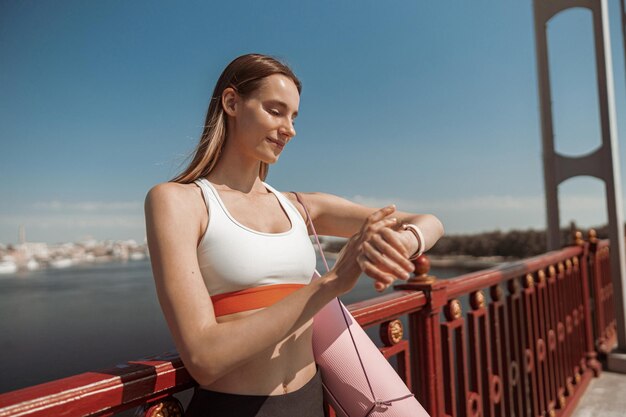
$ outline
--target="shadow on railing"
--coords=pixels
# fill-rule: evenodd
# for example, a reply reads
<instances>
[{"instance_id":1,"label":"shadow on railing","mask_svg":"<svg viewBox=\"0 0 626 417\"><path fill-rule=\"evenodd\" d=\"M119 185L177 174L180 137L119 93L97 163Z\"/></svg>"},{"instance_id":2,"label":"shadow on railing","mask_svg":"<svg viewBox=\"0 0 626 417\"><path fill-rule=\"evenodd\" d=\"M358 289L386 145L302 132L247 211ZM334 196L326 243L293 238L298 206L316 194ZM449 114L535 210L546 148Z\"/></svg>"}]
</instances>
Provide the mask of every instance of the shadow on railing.
<instances>
[{"instance_id":1,"label":"shadow on railing","mask_svg":"<svg viewBox=\"0 0 626 417\"><path fill-rule=\"evenodd\" d=\"M575 244L531 258L440 281L428 275L429 263L425 256L418 259L416 275L409 283L395 286L396 292L347 306L355 318L365 328L379 325L383 355L392 361L400 375L433 417L460 416L569 416L592 377L600 375L601 367L596 358L597 352L608 353L616 344L616 327L607 240L598 241L592 231L587 243L578 231ZM111 369L86 373L6 393L0 395L0 416L111 415L137 406L137 415L153 417L183 415L183 406L173 395L197 385L184 367L176 352L129 362ZM403 320L408 324L408 331L404 331Z\"/></svg>"}]
</instances>

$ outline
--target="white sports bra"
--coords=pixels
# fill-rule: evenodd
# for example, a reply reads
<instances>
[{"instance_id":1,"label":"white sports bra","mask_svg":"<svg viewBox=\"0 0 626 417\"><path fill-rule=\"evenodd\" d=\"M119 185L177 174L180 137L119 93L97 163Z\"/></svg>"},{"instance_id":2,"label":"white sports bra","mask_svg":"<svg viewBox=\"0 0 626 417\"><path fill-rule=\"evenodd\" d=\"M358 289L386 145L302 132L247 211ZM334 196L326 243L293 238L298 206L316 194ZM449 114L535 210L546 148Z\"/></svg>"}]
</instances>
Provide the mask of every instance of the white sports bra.
<instances>
[{"instance_id":1,"label":"white sports bra","mask_svg":"<svg viewBox=\"0 0 626 417\"><path fill-rule=\"evenodd\" d=\"M264 186L277 197L280 204L289 217L291 227L288 231L280 233L268 233L256 231L243 225L230 215L214 186L205 177L193 181L201 187L209 214L208 226L197 248L197 254L202 277L211 296L238 291L254 287L287 284L307 285L315 272L316 258L315 251L308 234L307 226L296 208L286 197L264 182Z\"/></svg>"}]
</instances>

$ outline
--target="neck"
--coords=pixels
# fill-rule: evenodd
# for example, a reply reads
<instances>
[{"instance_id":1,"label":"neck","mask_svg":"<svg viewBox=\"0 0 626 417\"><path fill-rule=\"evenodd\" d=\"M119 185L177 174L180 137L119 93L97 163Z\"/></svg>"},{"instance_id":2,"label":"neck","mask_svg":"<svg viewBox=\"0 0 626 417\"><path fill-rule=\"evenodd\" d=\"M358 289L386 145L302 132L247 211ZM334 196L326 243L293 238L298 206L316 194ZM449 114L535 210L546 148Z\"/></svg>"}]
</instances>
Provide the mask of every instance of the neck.
<instances>
[{"instance_id":1,"label":"neck","mask_svg":"<svg viewBox=\"0 0 626 417\"><path fill-rule=\"evenodd\" d=\"M260 179L259 172L261 161L258 159L245 154L233 146L234 141L226 139L217 164L207 177L212 183L224 185L231 189L247 193L252 191L267 192Z\"/></svg>"}]
</instances>

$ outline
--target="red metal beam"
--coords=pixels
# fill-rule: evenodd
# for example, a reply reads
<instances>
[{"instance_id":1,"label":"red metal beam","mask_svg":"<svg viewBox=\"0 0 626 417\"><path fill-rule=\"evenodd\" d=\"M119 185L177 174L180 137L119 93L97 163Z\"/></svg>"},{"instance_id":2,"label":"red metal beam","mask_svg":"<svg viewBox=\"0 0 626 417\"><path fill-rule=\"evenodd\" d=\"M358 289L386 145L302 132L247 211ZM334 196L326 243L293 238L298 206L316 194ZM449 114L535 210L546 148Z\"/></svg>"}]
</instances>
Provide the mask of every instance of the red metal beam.
<instances>
[{"instance_id":1,"label":"red metal beam","mask_svg":"<svg viewBox=\"0 0 626 417\"><path fill-rule=\"evenodd\" d=\"M169 353L137 361L131 361L114 368L85 373L2 394L0 394L0 417L21 415L36 416L82 416L106 413L111 414L188 388L193 387L195 383L176 354Z\"/></svg>"},{"instance_id":2,"label":"red metal beam","mask_svg":"<svg viewBox=\"0 0 626 417\"><path fill-rule=\"evenodd\" d=\"M453 279L447 280L448 285L447 289L449 299L456 298L463 295L504 282L547 267L558 262L558 261L582 254L582 248L577 246L571 246L555 251L550 252L520 261L513 262L487 269L458 276Z\"/></svg>"},{"instance_id":3,"label":"red metal beam","mask_svg":"<svg viewBox=\"0 0 626 417\"><path fill-rule=\"evenodd\" d=\"M376 324L396 318L402 315L407 314L419 310L425 306L428 301L422 292L400 290L395 292L356 303L350 304L347 308L358 323L364 328Z\"/></svg>"}]
</instances>

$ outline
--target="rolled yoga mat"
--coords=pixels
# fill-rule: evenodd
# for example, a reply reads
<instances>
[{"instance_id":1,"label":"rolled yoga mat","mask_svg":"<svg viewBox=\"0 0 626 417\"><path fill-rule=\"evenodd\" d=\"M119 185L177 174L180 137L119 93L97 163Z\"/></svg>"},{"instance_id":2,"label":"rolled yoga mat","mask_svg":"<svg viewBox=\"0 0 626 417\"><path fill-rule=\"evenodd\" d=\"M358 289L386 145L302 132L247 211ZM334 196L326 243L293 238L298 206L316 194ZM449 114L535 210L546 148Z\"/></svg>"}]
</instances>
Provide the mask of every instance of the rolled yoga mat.
<instances>
[{"instance_id":1,"label":"rolled yoga mat","mask_svg":"<svg viewBox=\"0 0 626 417\"><path fill-rule=\"evenodd\" d=\"M321 370L325 399L340 417L367 417L371 416L392 417L430 417L426 411L416 399L394 369L337 297L314 316L313 331L313 351L316 363ZM293 192L304 208L322 259L327 271L330 271L320 241L306 206L298 194ZM314 270L312 280L320 277L318 271Z\"/></svg>"},{"instance_id":2,"label":"rolled yoga mat","mask_svg":"<svg viewBox=\"0 0 626 417\"><path fill-rule=\"evenodd\" d=\"M336 412L338 416L349 417L379 416L384 417L429 417L428 413L415 398L398 374L337 297L315 315L313 326L313 349L315 360L321 370L326 399ZM316 270L315 277L320 277Z\"/></svg>"}]
</instances>

